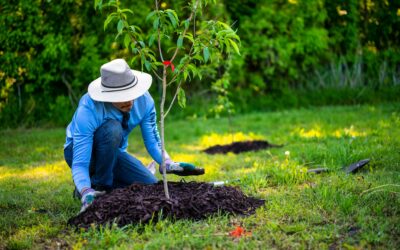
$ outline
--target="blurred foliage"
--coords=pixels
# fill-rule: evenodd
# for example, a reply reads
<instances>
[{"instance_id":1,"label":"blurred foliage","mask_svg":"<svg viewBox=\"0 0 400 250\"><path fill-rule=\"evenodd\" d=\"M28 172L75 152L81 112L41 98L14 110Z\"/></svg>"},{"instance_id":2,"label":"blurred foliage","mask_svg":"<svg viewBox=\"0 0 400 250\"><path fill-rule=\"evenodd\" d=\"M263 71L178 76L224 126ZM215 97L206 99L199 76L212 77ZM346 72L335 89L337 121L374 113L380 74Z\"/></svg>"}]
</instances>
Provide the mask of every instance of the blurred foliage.
<instances>
[{"instance_id":1,"label":"blurred foliage","mask_svg":"<svg viewBox=\"0 0 400 250\"><path fill-rule=\"evenodd\" d=\"M254 1L255 8L252 14L240 16L239 34L242 38L243 44L244 63L240 64L241 69L233 70L233 73L240 73L233 77L238 80L239 87L246 92L252 91L250 95L262 91L266 91L277 90L285 88L299 80L304 72L308 72L321 62L326 61L329 54L328 41L328 33L324 26L324 22L327 15L324 6L323 1L288 1L265 0L263 1ZM231 9L230 12L238 14L242 10L239 4L236 9ZM249 11L245 9L245 13Z\"/></svg>"},{"instance_id":2,"label":"blurred foliage","mask_svg":"<svg viewBox=\"0 0 400 250\"><path fill-rule=\"evenodd\" d=\"M251 0L231 1L223 0L214 5L208 5L199 19L215 16L229 23L236 29L242 41L241 56L235 56L229 67L221 64L220 55L210 53L211 66L199 68L206 77L191 83L187 90L188 106L177 115L198 113L203 109L206 114L210 109L210 102L231 109L233 102L236 111L256 109L269 109L309 105L342 104L394 100L398 100L400 91L400 54L398 41L400 41L400 2L385 0L334 0L330 1L324 0ZM33 126L44 124L64 125L68 122L77 103L91 81L99 76L99 65L118 57L131 58L132 54L123 46L123 38L113 39L118 22L111 22L104 31L104 23L107 13L96 12L92 1L61 0L56 2L39 0L31 1L10 1L0 0L0 60L0 127ZM146 21L146 16L153 9L154 1L124 1L125 6L135 6L129 21L142 28L144 33L150 34L152 23ZM186 1L161 1L161 9L179 9L184 17L189 10L181 8ZM201 103L205 106L189 107L194 103ZM134 62L130 64L134 68L141 67ZM208 82L214 82L213 88L208 87ZM152 91L156 93L158 88L153 86Z\"/></svg>"}]
</instances>

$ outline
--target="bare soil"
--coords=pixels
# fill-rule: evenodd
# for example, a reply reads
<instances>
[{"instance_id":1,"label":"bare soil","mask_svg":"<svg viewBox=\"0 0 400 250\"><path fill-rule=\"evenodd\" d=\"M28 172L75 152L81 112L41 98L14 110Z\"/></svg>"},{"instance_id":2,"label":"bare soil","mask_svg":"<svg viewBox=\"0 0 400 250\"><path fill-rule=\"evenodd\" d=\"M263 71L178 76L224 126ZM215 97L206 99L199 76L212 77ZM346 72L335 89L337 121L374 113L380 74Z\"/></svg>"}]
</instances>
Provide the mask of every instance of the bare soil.
<instances>
[{"instance_id":1,"label":"bare soil","mask_svg":"<svg viewBox=\"0 0 400 250\"><path fill-rule=\"evenodd\" d=\"M259 140L256 140L252 141L247 141L235 142L230 144L224 145L216 145L208 148L202 151L208 154L225 154L229 152L234 152L232 153L238 154L244 152L252 151L256 151L268 148L275 147L281 147L284 145L277 145L271 144L267 141Z\"/></svg>"},{"instance_id":2,"label":"bare soil","mask_svg":"<svg viewBox=\"0 0 400 250\"><path fill-rule=\"evenodd\" d=\"M104 224L115 221L120 227L128 224L154 222L159 218L169 217L173 219L192 219L196 220L203 219L213 214L219 213L241 215L248 215L254 213L257 208L264 205L265 201L244 195L242 191L235 187L225 186L216 187L209 183L197 182L169 182L170 201L166 199L164 193L161 180L158 184L150 185L134 184L126 188L113 190L112 192L96 199L92 205L84 212L75 217L71 218L67 223L74 226L86 228L93 224Z\"/></svg>"}]
</instances>

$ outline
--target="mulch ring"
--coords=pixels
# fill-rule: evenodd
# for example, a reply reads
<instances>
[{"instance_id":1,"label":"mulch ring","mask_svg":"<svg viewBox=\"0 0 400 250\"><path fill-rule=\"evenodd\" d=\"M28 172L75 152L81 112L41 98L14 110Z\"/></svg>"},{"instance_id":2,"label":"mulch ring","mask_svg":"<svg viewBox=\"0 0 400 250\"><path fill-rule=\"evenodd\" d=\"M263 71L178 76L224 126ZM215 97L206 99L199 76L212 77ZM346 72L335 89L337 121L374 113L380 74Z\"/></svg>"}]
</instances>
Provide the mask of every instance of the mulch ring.
<instances>
[{"instance_id":1,"label":"mulch ring","mask_svg":"<svg viewBox=\"0 0 400 250\"><path fill-rule=\"evenodd\" d=\"M271 144L267 141L259 140L256 140L252 141L245 141L235 142L230 144L224 145L216 145L208 148L202 151L208 154L225 154L229 152L234 152L232 153L238 154L244 152L253 151L257 151L263 149L274 147L281 147L284 145L277 145Z\"/></svg>"},{"instance_id":2,"label":"mulch ring","mask_svg":"<svg viewBox=\"0 0 400 250\"><path fill-rule=\"evenodd\" d=\"M163 184L160 180L159 184L149 185L134 184L126 188L118 189L114 190L110 193L96 199L92 205L84 212L76 216L69 219L68 224L78 227L87 228L92 224L103 224L115 222L120 226L137 223L145 223L151 220L155 221L160 217L164 218L169 217L175 219L191 219L198 220L219 212L227 214L248 215L254 213L257 208L264 205L265 201L244 195L242 191L235 187L224 186L216 187L209 183L197 182L169 182L168 186L170 195L170 200L166 200L163 188Z\"/></svg>"}]
</instances>

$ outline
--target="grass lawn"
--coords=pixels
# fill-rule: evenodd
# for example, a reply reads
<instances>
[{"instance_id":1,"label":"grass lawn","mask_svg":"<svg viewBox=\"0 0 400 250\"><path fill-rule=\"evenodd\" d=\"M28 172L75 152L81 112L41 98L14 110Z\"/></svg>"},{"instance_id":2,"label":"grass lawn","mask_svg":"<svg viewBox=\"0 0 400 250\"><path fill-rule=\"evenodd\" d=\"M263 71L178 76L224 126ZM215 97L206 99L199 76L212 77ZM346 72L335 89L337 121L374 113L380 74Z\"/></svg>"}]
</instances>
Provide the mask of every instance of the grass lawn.
<instances>
[{"instance_id":1,"label":"grass lawn","mask_svg":"<svg viewBox=\"0 0 400 250\"><path fill-rule=\"evenodd\" d=\"M80 210L80 202L72 198L73 184L70 171L63 158L64 129L5 130L0 133L0 249L50 248L127 249L193 248L210 249L216 248L265 249L277 248L324 249L330 248L361 249L369 248L392 249L400 248L400 103L374 106L328 107L239 115L233 118L230 128L227 119L192 119L176 121L168 120L166 131L168 151L174 160L194 163L207 169L205 176L185 178L186 181L194 180L199 181L240 180L235 182L246 194L265 199L267 204L250 217L218 215L201 221L173 221L169 219L146 225L133 225L122 228L112 227L76 231L66 226L66 221ZM207 155L200 151L208 146L232 142L232 136L236 141L248 139L264 139L275 144L284 144L284 147L234 155ZM130 138L129 150L146 164L151 161L144 148L138 128ZM347 175L341 171L342 167L366 158L372 160L360 173ZM241 238L232 238L229 234L238 224L251 233ZM332 171L318 175L306 173L307 168L325 167ZM170 180L181 180L177 177L170 176Z\"/></svg>"}]
</instances>

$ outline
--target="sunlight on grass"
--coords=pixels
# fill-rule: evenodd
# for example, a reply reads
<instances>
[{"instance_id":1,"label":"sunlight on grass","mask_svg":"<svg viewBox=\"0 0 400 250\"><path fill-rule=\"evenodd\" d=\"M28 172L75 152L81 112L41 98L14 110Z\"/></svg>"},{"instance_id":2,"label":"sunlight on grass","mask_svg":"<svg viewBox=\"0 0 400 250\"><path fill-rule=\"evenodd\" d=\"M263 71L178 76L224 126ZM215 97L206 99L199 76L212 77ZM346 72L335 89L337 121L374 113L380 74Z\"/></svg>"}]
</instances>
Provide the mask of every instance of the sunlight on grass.
<instances>
[{"instance_id":1,"label":"sunlight on grass","mask_svg":"<svg viewBox=\"0 0 400 250\"><path fill-rule=\"evenodd\" d=\"M195 163L197 162L196 155L192 154L176 153L174 153L173 156L174 161L180 162L184 162Z\"/></svg>"},{"instance_id":2,"label":"sunlight on grass","mask_svg":"<svg viewBox=\"0 0 400 250\"><path fill-rule=\"evenodd\" d=\"M38 179L49 178L47 177L64 176L70 174L70 170L69 169L64 161L59 161L57 162L52 164L48 164L43 166L36 167L23 170L17 171L13 168L11 168L8 170L2 171L2 173L0 173L0 180L8 178L25 179L31 180Z\"/></svg>"},{"instance_id":3,"label":"sunlight on grass","mask_svg":"<svg viewBox=\"0 0 400 250\"><path fill-rule=\"evenodd\" d=\"M304 128L296 129L295 134L303 138L318 138L325 137L325 135L321 130L319 127L317 127L310 130L305 130Z\"/></svg>"},{"instance_id":4,"label":"sunlight on grass","mask_svg":"<svg viewBox=\"0 0 400 250\"><path fill-rule=\"evenodd\" d=\"M279 193L279 191L277 187L267 187L263 188L258 188L257 193L265 197Z\"/></svg>"},{"instance_id":5,"label":"sunlight on grass","mask_svg":"<svg viewBox=\"0 0 400 250\"><path fill-rule=\"evenodd\" d=\"M220 145L229 144L233 142L243 141L250 140L256 140L263 139L263 136L252 133L246 134L242 132L238 132L233 134L228 133L222 134L213 133L206 135L202 136L199 143L201 147L208 147L216 145Z\"/></svg>"},{"instance_id":6,"label":"sunlight on grass","mask_svg":"<svg viewBox=\"0 0 400 250\"><path fill-rule=\"evenodd\" d=\"M367 133L365 132L357 131L352 124L349 128L345 128L336 130L333 134L334 136L338 138L345 137L363 137L367 136Z\"/></svg>"},{"instance_id":7,"label":"sunlight on grass","mask_svg":"<svg viewBox=\"0 0 400 250\"><path fill-rule=\"evenodd\" d=\"M315 126L314 128L307 130L303 128L296 128L292 134L292 135L296 135L302 138L321 138L334 137L338 138L347 137L364 137L368 134L364 131L359 131L355 129L354 125L350 125L352 126L346 128L336 129L335 131L331 132L324 130L319 126Z\"/></svg>"},{"instance_id":8,"label":"sunlight on grass","mask_svg":"<svg viewBox=\"0 0 400 250\"><path fill-rule=\"evenodd\" d=\"M216 164L210 163L212 164L203 164L202 168L203 166L205 170L205 175L209 176L213 176L220 175L219 170L220 169Z\"/></svg>"},{"instance_id":9,"label":"sunlight on grass","mask_svg":"<svg viewBox=\"0 0 400 250\"><path fill-rule=\"evenodd\" d=\"M257 167L252 167L254 168L244 168L238 169L234 171L234 175L241 176L247 174L253 173L257 171Z\"/></svg>"}]
</instances>

